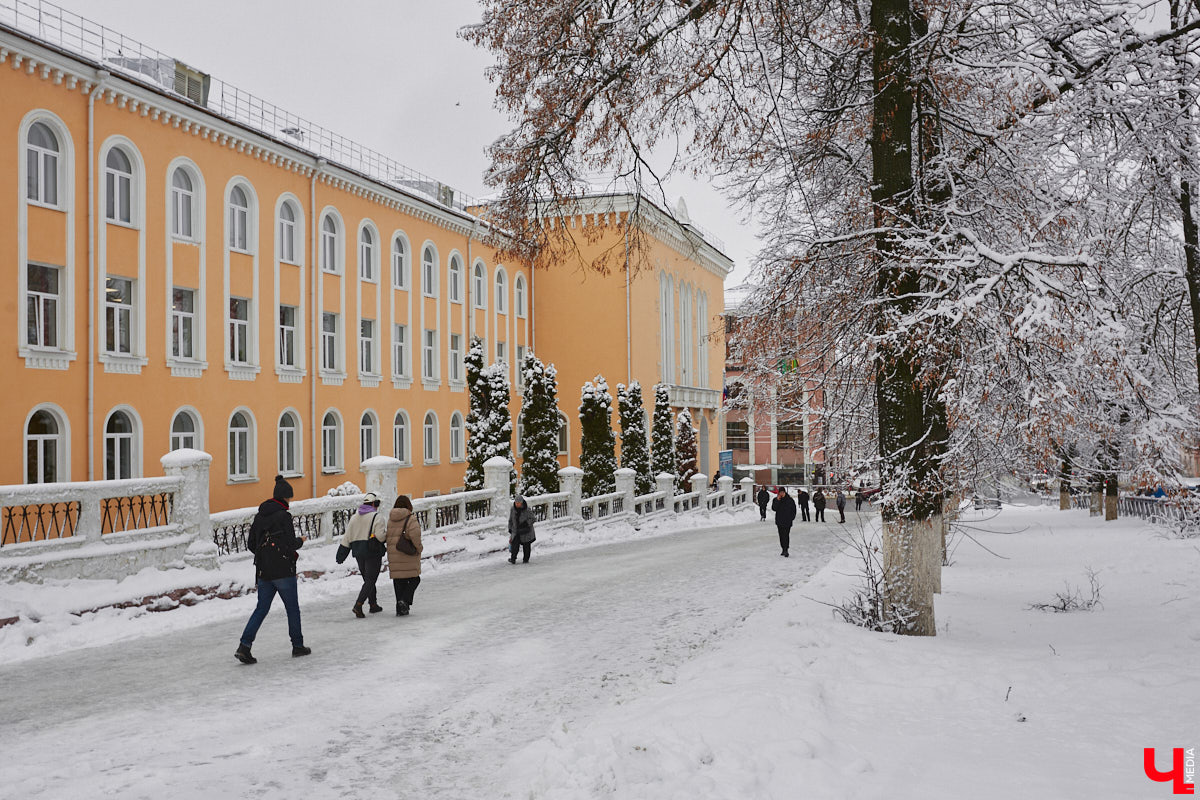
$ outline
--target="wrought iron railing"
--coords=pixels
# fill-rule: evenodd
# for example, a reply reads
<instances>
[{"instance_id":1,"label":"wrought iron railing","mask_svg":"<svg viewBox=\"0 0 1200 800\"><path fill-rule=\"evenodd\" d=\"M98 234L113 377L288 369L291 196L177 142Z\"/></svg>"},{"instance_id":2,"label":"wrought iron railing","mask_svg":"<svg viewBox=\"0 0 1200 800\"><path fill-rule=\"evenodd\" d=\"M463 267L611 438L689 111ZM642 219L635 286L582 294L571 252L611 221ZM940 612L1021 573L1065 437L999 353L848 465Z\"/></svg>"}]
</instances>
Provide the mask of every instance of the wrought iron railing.
<instances>
[{"instance_id":1,"label":"wrought iron railing","mask_svg":"<svg viewBox=\"0 0 1200 800\"><path fill-rule=\"evenodd\" d=\"M155 494L107 497L101 499L101 534L131 531L164 526L170 524L174 494L169 492Z\"/></svg>"},{"instance_id":2,"label":"wrought iron railing","mask_svg":"<svg viewBox=\"0 0 1200 800\"><path fill-rule=\"evenodd\" d=\"M0 512L0 546L25 542L44 541L74 536L80 512L80 501L66 501L56 502L50 501L18 506L5 507Z\"/></svg>"}]
</instances>

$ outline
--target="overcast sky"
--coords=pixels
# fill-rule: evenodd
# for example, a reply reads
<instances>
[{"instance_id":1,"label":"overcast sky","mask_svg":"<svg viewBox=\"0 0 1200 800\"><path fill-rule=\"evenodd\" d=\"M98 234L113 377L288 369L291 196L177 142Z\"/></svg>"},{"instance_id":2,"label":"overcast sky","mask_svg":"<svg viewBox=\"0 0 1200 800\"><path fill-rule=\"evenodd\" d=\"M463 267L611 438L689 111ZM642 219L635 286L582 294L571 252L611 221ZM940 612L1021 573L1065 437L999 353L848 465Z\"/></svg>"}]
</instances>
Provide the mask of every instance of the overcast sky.
<instances>
[{"instance_id":1,"label":"overcast sky","mask_svg":"<svg viewBox=\"0 0 1200 800\"><path fill-rule=\"evenodd\" d=\"M480 18L475 0L190 0L57 0L58 5L135 39L296 114L390 156L411 168L478 197L487 193L481 177L488 163L483 149L510 126L493 105L493 90L483 73L491 57L455 36L459 28ZM672 200L683 194L693 221L721 237L736 266L727 287L743 281L757 245L752 231L713 188L703 184L678 178L667 187Z\"/></svg>"}]
</instances>

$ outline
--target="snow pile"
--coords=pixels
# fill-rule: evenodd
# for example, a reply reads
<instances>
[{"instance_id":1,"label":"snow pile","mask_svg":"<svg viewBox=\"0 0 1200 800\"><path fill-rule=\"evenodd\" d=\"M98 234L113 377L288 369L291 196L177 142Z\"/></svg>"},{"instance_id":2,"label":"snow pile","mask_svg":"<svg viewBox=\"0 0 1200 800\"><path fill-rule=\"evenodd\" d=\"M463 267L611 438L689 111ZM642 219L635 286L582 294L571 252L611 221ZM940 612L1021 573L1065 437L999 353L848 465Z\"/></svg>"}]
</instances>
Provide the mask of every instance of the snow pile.
<instances>
[{"instance_id":1,"label":"snow pile","mask_svg":"<svg viewBox=\"0 0 1200 800\"><path fill-rule=\"evenodd\" d=\"M995 798L1167 797L1170 786L1151 783L1142 772L1143 747L1159 747L1160 767L1166 770L1169 748L1197 746L1194 676L1200 612L1194 578L1200 559L1194 543L1164 539L1131 519L1106 524L1080 511L1007 508L994 519L972 514L966 518L976 542L960 540L937 601L938 638L918 639L872 633L835 621L825 603L838 601L853 589L854 558L844 553L813 579L753 616L715 647L679 668L673 681L647 685L639 696L589 719L553 719L547 735L513 754L503 777L512 796L561 800L611 798ZM1087 569L1097 572L1103 607L1089 613L1055 614L1031 610L1031 604L1053 600L1065 585L1088 588Z\"/></svg>"}]
</instances>

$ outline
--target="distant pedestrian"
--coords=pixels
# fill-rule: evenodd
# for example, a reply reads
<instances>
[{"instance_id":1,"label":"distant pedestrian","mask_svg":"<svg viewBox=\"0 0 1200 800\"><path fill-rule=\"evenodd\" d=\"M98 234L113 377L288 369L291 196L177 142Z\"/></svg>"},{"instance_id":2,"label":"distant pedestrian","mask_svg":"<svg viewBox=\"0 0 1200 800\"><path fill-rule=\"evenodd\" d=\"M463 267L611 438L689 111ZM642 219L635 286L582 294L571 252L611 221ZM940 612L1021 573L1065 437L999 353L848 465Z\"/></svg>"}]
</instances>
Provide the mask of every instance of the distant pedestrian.
<instances>
[{"instance_id":1,"label":"distant pedestrian","mask_svg":"<svg viewBox=\"0 0 1200 800\"><path fill-rule=\"evenodd\" d=\"M839 523L845 523L845 516L846 496L840 487L837 491L835 499L836 505L840 516Z\"/></svg>"},{"instance_id":2,"label":"distant pedestrian","mask_svg":"<svg viewBox=\"0 0 1200 800\"><path fill-rule=\"evenodd\" d=\"M423 550L420 521L416 518L411 501L406 495L399 495L389 515L386 532L386 549L388 557L389 573L392 580L396 599L396 616L408 615L414 600L415 592L421 581L421 557Z\"/></svg>"},{"instance_id":3,"label":"distant pedestrian","mask_svg":"<svg viewBox=\"0 0 1200 800\"><path fill-rule=\"evenodd\" d=\"M1158 484L1152 496L1155 498L1165 498L1167 494L1162 485Z\"/></svg>"},{"instance_id":4,"label":"distant pedestrian","mask_svg":"<svg viewBox=\"0 0 1200 800\"><path fill-rule=\"evenodd\" d=\"M797 500L802 521L810 521L809 501L810 497L809 493L802 486L798 493Z\"/></svg>"},{"instance_id":5,"label":"distant pedestrian","mask_svg":"<svg viewBox=\"0 0 1200 800\"><path fill-rule=\"evenodd\" d=\"M765 486L761 486L756 497L756 501L760 511L760 520L765 521L768 503L770 502L770 496Z\"/></svg>"},{"instance_id":6,"label":"distant pedestrian","mask_svg":"<svg viewBox=\"0 0 1200 800\"><path fill-rule=\"evenodd\" d=\"M815 521L825 522L824 513L826 502L826 498L821 488L817 488L813 496L812 500L815 512Z\"/></svg>"},{"instance_id":7,"label":"distant pedestrian","mask_svg":"<svg viewBox=\"0 0 1200 800\"><path fill-rule=\"evenodd\" d=\"M795 502L788 494L785 487L779 487L777 497L772 501L771 506L777 527L782 557L789 557L790 530L795 519L797 510Z\"/></svg>"},{"instance_id":8,"label":"distant pedestrian","mask_svg":"<svg viewBox=\"0 0 1200 800\"><path fill-rule=\"evenodd\" d=\"M523 496L518 495L514 498L514 502L509 514L508 523L510 556L508 560L510 564L515 564L518 550L521 549L523 553L522 563L528 563L531 556L531 545L536 539L534 518L533 513Z\"/></svg>"},{"instance_id":9,"label":"distant pedestrian","mask_svg":"<svg viewBox=\"0 0 1200 800\"><path fill-rule=\"evenodd\" d=\"M306 538L297 536L289 509L289 500L293 495L293 487L280 475L276 475L272 498L260 504L247 536L247 547L254 555L256 578L257 604L243 631L235 657L244 664L254 664L258 660L251 654L251 648L261 625L268 613L276 593L280 596L286 611L293 658L311 654L311 648L304 646L298 598L296 562L299 550Z\"/></svg>"},{"instance_id":10,"label":"distant pedestrian","mask_svg":"<svg viewBox=\"0 0 1200 800\"><path fill-rule=\"evenodd\" d=\"M855 511L857 512L861 510L862 504L865 498L863 490L861 488L856 491L855 496Z\"/></svg>"},{"instance_id":11,"label":"distant pedestrian","mask_svg":"<svg viewBox=\"0 0 1200 800\"><path fill-rule=\"evenodd\" d=\"M387 517L379 513L380 499L375 493L367 493L357 512L348 523L335 558L338 564L343 563L348 555L353 554L358 566L363 583L352 610L357 618L364 618L363 605L367 601L371 613L378 613L384 609L378 604L376 585L385 551Z\"/></svg>"}]
</instances>

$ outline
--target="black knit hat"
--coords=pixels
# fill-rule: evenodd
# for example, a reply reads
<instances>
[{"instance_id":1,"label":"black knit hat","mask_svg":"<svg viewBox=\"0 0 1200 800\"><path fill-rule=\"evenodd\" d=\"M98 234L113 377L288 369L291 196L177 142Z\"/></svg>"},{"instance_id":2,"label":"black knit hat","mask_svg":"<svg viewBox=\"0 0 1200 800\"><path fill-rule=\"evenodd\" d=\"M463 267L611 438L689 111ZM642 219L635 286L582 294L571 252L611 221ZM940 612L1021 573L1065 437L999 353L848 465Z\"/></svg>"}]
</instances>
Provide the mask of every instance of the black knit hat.
<instances>
[{"instance_id":1,"label":"black knit hat","mask_svg":"<svg viewBox=\"0 0 1200 800\"><path fill-rule=\"evenodd\" d=\"M292 487L282 475L275 476L275 484L273 492L274 499L279 500L287 500L293 497L294 492Z\"/></svg>"}]
</instances>

